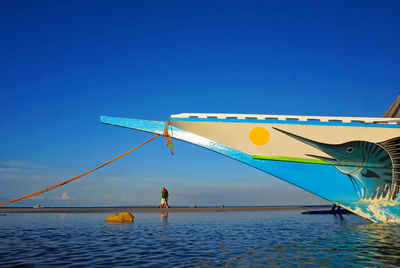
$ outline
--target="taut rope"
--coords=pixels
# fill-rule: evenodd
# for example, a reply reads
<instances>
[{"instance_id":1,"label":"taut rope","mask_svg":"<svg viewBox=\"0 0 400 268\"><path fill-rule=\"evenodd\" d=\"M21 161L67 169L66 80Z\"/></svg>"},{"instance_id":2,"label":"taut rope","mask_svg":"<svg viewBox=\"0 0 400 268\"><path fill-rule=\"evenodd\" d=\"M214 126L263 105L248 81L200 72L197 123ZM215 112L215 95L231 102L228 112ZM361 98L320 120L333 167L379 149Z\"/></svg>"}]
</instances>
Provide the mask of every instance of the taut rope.
<instances>
[{"instance_id":1,"label":"taut rope","mask_svg":"<svg viewBox=\"0 0 400 268\"><path fill-rule=\"evenodd\" d=\"M128 154L149 142L160 136L160 134L156 134L156 135L139 145L120 155L116 157L111 160L100 165L93 169L73 178L67 180L60 183L44 189L33 193L28 195L23 196L13 200L2 203L0 203L0 206L19 201L28 198L39 195L62 186L68 183L78 179L113 162ZM174 154L173 145L171 137L168 132L169 120L170 119L168 119L165 126L164 131L162 135L166 138L167 142L167 146L169 146L172 154Z\"/></svg>"}]
</instances>

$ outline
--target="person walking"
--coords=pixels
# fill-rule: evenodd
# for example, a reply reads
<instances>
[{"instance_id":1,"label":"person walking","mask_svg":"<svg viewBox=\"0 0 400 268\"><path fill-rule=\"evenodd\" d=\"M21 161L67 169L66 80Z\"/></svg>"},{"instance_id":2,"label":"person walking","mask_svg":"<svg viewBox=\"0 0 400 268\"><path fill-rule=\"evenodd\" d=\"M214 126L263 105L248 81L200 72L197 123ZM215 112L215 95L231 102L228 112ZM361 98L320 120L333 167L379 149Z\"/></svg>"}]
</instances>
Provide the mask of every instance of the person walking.
<instances>
[{"instance_id":1,"label":"person walking","mask_svg":"<svg viewBox=\"0 0 400 268\"><path fill-rule=\"evenodd\" d=\"M160 208L163 208L165 206L168 210L169 205L168 207L168 192L166 188L164 186L161 191L161 199Z\"/></svg>"}]
</instances>

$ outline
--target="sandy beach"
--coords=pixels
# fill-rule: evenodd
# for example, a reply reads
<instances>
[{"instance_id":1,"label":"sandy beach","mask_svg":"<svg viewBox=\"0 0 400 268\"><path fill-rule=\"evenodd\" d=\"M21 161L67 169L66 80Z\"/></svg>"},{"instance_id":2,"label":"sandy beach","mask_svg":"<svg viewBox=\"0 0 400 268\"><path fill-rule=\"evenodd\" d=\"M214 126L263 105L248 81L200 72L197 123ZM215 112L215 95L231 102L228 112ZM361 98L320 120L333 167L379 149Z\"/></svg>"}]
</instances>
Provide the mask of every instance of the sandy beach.
<instances>
[{"instance_id":1,"label":"sandy beach","mask_svg":"<svg viewBox=\"0 0 400 268\"><path fill-rule=\"evenodd\" d=\"M0 208L0 213L84 213L107 212L116 212L127 211L133 213L137 212L148 213L157 213L163 210L159 208L135 207L113 207L75 208L48 208ZM162 209L166 211L174 213L178 213L211 212L224 212L247 211L263 211L286 210L293 210L302 209L306 210L313 209L313 210L317 209L326 208L326 206L273 206L275 207L268 206L263 207L225 207L215 208L203 207L193 208L191 207Z\"/></svg>"}]
</instances>

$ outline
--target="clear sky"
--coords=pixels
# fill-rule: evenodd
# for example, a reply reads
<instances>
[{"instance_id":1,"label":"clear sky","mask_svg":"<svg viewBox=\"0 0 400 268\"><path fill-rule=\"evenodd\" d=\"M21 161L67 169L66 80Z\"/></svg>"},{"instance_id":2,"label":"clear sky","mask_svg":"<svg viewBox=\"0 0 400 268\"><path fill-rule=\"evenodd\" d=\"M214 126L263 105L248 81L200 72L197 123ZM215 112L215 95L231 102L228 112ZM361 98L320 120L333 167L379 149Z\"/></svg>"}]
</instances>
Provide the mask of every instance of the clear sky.
<instances>
[{"instance_id":1,"label":"clear sky","mask_svg":"<svg viewBox=\"0 0 400 268\"><path fill-rule=\"evenodd\" d=\"M142 1L36 1L2 0L0 4L0 203L47 187L80 174L122 153L149 138L151 134L100 124L99 115L119 116L155 120L166 120L171 114L185 112L243 113L381 117L400 91L400 1ZM171 156L163 139L159 138L130 155L85 177L36 198L15 203L8 206L31 206L38 202L45 206L89 206L158 205L162 185L170 191L172 205L256 205L327 204L323 200L255 169L212 152L180 141L175 142L175 155Z\"/></svg>"}]
</instances>

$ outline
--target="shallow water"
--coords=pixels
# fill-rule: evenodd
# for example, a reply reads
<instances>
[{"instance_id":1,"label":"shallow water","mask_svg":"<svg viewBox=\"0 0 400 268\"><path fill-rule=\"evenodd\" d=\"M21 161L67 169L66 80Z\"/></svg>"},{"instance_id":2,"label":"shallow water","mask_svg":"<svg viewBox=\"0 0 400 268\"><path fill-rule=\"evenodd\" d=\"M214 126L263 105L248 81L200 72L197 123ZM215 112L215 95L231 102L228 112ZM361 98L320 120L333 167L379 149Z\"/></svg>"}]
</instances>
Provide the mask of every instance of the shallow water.
<instances>
[{"instance_id":1,"label":"shallow water","mask_svg":"<svg viewBox=\"0 0 400 268\"><path fill-rule=\"evenodd\" d=\"M388 224L373 224L355 215L300 215L301 210L277 211L222 212L198 213L170 213L166 215L155 213L135 213L135 221L131 224L110 224L103 221L109 213L12 213L0 217L0 259L2 267L22 265L29 267L65 266L85 266L108 267L112 266L157 267L204 267L227 266L254 267L271 266L315 266L354 267L361 266L400 266L400 225Z\"/></svg>"}]
</instances>

